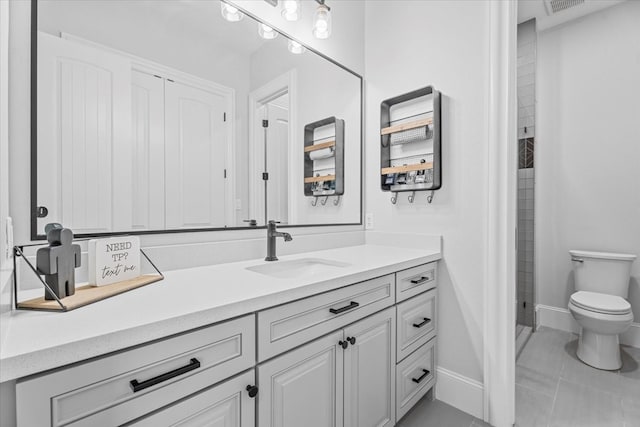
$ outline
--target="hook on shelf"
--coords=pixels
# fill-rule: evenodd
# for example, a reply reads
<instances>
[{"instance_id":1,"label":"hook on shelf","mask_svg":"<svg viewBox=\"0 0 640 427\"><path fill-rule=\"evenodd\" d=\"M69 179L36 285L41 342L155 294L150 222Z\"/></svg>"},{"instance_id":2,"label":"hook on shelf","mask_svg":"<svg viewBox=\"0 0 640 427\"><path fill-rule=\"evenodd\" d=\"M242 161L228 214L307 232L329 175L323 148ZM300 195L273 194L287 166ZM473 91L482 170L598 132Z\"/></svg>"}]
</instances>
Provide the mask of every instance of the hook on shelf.
<instances>
[{"instance_id":1,"label":"hook on shelf","mask_svg":"<svg viewBox=\"0 0 640 427\"><path fill-rule=\"evenodd\" d=\"M427 195L427 201L430 205L431 204L434 196L434 192L435 191L431 190L429 195Z\"/></svg>"},{"instance_id":2,"label":"hook on shelf","mask_svg":"<svg viewBox=\"0 0 640 427\"><path fill-rule=\"evenodd\" d=\"M324 199L321 200L321 203L323 206L327 204L326 203L328 199L329 196L325 196Z\"/></svg>"},{"instance_id":3,"label":"hook on shelf","mask_svg":"<svg viewBox=\"0 0 640 427\"><path fill-rule=\"evenodd\" d=\"M311 205L315 207L317 205L318 197L319 196L315 196L313 200L311 201Z\"/></svg>"},{"instance_id":4,"label":"hook on shelf","mask_svg":"<svg viewBox=\"0 0 640 427\"><path fill-rule=\"evenodd\" d=\"M391 198L391 203L395 205L397 201L397 194L398 193L394 192Z\"/></svg>"},{"instance_id":5,"label":"hook on shelf","mask_svg":"<svg viewBox=\"0 0 640 427\"><path fill-rule=\"evenodd\" d=\"M334 206L338 206L339 205L341 196L339 194L333 201Z\"/></svg>"},{"instance_id":6,"label":"hook on shelf","mask_svg":"<svg viewBox=\"0 0 640 427\"><path fill-rule=\"evenodd\" d=\"M412 190L411 195L408 196L408 201L411 203L413 203L415 199L415 191L413 191Z\"/></svg>"}]
</instances>

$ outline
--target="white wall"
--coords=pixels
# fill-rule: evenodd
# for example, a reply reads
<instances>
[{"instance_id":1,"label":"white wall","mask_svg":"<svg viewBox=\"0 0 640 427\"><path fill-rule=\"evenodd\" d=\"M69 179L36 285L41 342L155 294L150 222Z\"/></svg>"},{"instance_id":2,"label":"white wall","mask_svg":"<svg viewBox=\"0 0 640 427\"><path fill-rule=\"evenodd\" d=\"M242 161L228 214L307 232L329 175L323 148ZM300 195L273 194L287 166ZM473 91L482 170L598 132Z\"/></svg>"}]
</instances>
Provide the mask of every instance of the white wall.
<instances>
[{"instance_id":1,"label":"white wall","mask_svg":"<svg viewBox=\"0 0 640 427\"><path fill-rule=\"evenodd\" d=\"M368 1L366 11L365 47L366 69L366 212L374 213L375 230L408 232L443 235L443 260L440 266L439 298L438 365L471 379L483 382L483 309L485 266L485 250L487 245L486 226L487 135L489 23L489 3L474 1L421 1ZM379 189L380 176L379 127L380 101L427 85L433 85L442 92L443 152L443 188L437 191L432 204L428 206L425 193L417 195L414 204L408 203L406 194L400 194L396 206L390 203L390 194Z\"/></svg>"},{"instance_id":2,"label":"white wall","mask_svg":"<svg viewBox=\"0 0 640 427\"><path fill-rule=\"evenodd\" d=\"M538 81L536 157L536 280L538 303L566 309L570 295L575 291L568 249L579 249L622 252L640 254L640 102L640 1L627 1L613 7L540 33L538 37ZM633 266L629 299L637 321L640 317L640 259Z\"/></svg>"}]
</instances>

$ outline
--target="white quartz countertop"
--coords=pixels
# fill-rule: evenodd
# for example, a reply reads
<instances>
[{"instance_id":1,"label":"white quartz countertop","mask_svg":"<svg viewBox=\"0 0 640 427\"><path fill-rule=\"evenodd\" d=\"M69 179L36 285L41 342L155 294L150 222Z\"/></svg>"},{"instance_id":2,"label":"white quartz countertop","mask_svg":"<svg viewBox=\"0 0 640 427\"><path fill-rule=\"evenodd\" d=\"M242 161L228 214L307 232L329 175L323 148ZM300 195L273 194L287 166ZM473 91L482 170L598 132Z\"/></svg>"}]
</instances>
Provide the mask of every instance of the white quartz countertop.
<instances>
[{"instance_id":1,"label":"white quartz countertop","mask_svg":"<svg viewBox=\"0 0 640 427\"><path fill-rule=\"evenodd\" d=\"M276 278L247 270L246 267L267 263L261 259L164 272L165 280L65 313L25 311L12 311L3 315L0 321L9 322L0 353L0 382L16 379L199 327L257 311L270 307L440 259L440 252L429 250L368 245L364 245L281 256L279 262L305 258L321 258L350 264L325 273L304 275L298 278Z\"/></svg>"}]
</instances>

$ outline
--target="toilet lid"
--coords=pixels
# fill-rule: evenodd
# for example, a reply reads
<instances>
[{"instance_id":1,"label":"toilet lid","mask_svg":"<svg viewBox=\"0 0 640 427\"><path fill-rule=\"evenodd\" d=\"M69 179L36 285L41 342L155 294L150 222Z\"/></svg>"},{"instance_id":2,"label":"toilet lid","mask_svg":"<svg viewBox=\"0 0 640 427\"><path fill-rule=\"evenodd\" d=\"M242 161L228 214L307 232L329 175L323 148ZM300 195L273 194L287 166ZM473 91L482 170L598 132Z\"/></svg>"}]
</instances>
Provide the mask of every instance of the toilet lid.
<instances>
[{"instance_id":1,"label":"toilet lid","mask_svg":"<svg viewBox=\"0 0 640 427\"><path fill-rule=\"evenodd\" d=\"M631 306L628 301L618 296L586 291L578 291L571 296L571 302L575 305L586 310L592 311L605 314L625 314L631 311Z\"/></svg>"}]
</instances>

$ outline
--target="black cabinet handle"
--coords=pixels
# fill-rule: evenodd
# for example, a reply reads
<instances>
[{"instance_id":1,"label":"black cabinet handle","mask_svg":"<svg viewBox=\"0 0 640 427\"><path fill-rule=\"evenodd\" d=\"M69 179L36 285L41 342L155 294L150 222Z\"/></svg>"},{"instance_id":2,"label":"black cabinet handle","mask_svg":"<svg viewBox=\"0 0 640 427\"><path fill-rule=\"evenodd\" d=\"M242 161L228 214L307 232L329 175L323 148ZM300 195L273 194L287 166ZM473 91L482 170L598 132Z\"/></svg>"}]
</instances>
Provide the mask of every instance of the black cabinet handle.
<instances>
[{"instance_id":1,"label":"black cabinet handle","mask_svg":"<svg viewBox=\"0 0 640 427\"><path fill-rule=\"evenodd\" d=\"M428 375L429 375L430 371L426 369L422 369L423 373L421 376L416 379L417 378L412 378L412 381L418 384Z\"/></svg>"},{"instance_id":2,"label":"black cabinet handle","mask_svg":"<svg viewBox=\"0 0 640 427\"><path fill-rule=\"evenodd\" d=\"M347 348L349 344L348 341L344 340L346 341L339 341L338 345L339 344L343 349L346 349Z\"/></svg>"},{"instance_id":3,"label":"black cabinet handle","mask_svg":"<svg viewBox=\"0 0 640 427\"><path fill-rule=\"evenodd\" d=\"M168 380L181 375L198 368L202 365L200 363L196 358L192 358L189 364L171 371L141 382L135 379L130 381L130 384L132 388L134 393Z\"/></svg>"},{"instance_id":4,"label":"black cabinet handle","mask_svg":"<svg viewBox=\"0 0 640 427\"><path fill-rule=\"evenodd\" d=\"M422 276L421 278L417 279L411 279L410 283L411 282L413 284L421 284L430 280L431 279L427 276Z\"/></svg>"},{"instance_id":5,"label":"black cabinet handle","mask_svg":"<svg viewBox=\"0 0 640 427\"><path fill-rule=\"evenodd\" d=\"M258 388L256 385L250 386L252 385L248 385L246 388L246 392L247 391L250 398L254 398L258 393Z\"/></svg>"},{"instance_id":6,"label":"black cabinet handle","mask_svg":"<svg viewBox=\"0 0 640 427\"><path fill-rule=\"evenodd\" d=\"M354 345L356 342L356 338L354 337L347 337L346 340L352 345Z\"/></svg>"},{"instance_id":7,"label":"black cabinet handle","mask_svg":"<svg viewBox=\"0 0 640 427\"><path fill-rule=\"evenodd\" d=\"M333 314L339 314L357 307L359 306L359 303L352 301L351 301L349 305L343 307L338 309L330 308L329 311Z\"/></svg>"},{"instance_id":8,"label":"black cabinet handle","mask_svg":"<svg viewBox=\"0 0 640 427\"><path fill-rule=\"evenodd\" d=\"M422 322L418 324L414 323L413 326L413 327L420 328L431 322L431 319L425 317L423 321L424 322Z\"/></svg>"}]
</instances>

